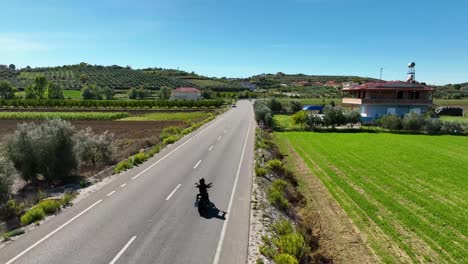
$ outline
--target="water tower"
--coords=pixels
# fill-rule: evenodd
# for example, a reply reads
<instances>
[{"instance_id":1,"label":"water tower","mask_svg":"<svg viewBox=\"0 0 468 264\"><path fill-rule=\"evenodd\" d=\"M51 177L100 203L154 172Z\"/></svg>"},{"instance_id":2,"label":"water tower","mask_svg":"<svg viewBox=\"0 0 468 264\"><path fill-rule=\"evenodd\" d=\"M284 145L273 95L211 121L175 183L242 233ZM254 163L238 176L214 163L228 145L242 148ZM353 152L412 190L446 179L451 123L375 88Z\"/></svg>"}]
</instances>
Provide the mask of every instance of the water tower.
<instances>
[{"instance_id":1,"label":"water tower","mask_svg":"<svg viewBox=\"0 0 468 264\"><path fill-rule=\"evenodd\" d=\"M408 64L408 71L407 82L411 83L415 83L416 82L415 77L415 64L416 66L415 62L412 62Z\"/></svg>"}]
</instances>

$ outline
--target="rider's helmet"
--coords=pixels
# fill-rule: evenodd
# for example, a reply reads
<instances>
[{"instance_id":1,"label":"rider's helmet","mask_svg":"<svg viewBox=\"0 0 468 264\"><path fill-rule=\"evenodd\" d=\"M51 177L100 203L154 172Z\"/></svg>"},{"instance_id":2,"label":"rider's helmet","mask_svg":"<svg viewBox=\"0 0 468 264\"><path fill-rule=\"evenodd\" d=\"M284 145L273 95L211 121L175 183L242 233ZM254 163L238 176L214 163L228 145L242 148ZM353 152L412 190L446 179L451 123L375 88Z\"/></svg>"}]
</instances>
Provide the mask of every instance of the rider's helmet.
<instances>
[{"instance_id":1,"label":"rider's helmet","mask_svg":"<svg viewBox=\"0 0 468 264\"><path fill-rule=\"evenodd\" d=\"M205 184L205 179L203 178L202 177L199 181L200 184Z\"/></svg>"}]
</instances>

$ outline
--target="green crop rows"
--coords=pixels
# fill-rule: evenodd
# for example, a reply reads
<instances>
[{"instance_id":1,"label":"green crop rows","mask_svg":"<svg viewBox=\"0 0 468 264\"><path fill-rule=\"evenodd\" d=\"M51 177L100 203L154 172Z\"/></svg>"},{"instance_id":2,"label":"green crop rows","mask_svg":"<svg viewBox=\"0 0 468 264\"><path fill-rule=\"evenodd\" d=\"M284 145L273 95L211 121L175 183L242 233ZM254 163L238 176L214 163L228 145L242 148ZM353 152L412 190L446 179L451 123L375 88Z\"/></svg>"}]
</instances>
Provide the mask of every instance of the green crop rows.
<instances>
[{"instance_id":1,"label":"green crop rows","mask_svg":"<svg viewBox=\"0 0 468 264\"><path fill-rule=\"evenodd\" d=\"M170 112L168 113L155 113L145 114L140 116L136 116L128 117L120 120L127 121L179 121L192 122L200 120L202 120L207 116L207 112Z\"/></svg>"},{"instance_id":2,"label":"green crop rows","mask_svg":"<svg viewBox=\"0 0 468 264\"><path fill-rule=\"evenodd\" d=\"M371 246L384 262L432 262L439 263L450 262L466 263L468 256L468 193L466 188L468 184L468 137L452 136L403 135L393 134L285 132L275 134L279 140L289 141L295 149L308 165L313 175L317 176L356 224L366 235Z\"/></svg>"},{"instance_id":3,"label":"green crop rows","mask_svg":"<svg viewBox=\"0 0 468 264\"><path fill-rule=\"evenodd\" d=\"M129 114L125 112L0 112L0 120L13 120L32 119L30 120L39 119L46 119L59 118L67 120L113 120L118 119L125 118L129 116Z\"/></svg>"}]
</instances>

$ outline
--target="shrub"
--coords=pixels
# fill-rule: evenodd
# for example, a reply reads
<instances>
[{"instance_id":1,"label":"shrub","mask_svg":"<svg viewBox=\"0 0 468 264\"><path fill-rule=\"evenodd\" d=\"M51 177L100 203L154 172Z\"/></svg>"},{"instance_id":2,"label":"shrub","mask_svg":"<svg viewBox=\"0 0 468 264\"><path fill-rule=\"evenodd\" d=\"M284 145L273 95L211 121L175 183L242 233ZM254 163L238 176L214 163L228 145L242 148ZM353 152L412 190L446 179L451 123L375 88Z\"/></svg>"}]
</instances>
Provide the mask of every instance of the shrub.
<instances>
[{"instance_id":1,"label":"shrub","mask_svg":"<svg viewBox=\"0 0 468 264\"><path fill-rule=\"evenodd\" d=\"M287 199L285 198L284 193L285 187L286 189L287 182L283 180L275 180L270 187L267 192L268 199L272 205L273 205L282 210L287 210L290 206L290 205Z\"/></svg>"},{"instance_id":2,"label":"shrub","mask_svg":"<svg viewBox=\"0 0 468 264\"><path fill-rule=\"evenodd\" d=\"M257 122L263 122L265 126L269 127L273 124L269 119L271 118L272 121L271 110L266 104L264 101L255 101L254 106L254 110L255 118ZM268 119L267 121L267 117L268 115ZM270 126L267 125L270 124Z\"/></svg>"},{"instance_id":3,"label":"shrub","mask_svg":"<svg viewBox=\"0 0 468 264\"><path fill-rule=\"evenodd\" d=\"M119 162L114 169L114 173L119 173L127 170L132 168L133 166L133 164L129 161L128 160L124 160L124 161Z\"/></svg>"},{"instance_id":4,"label":"shrub","mask_svg":"<svg viewBox=\"0 0 468 264\"><path fill-rule=\"evenodd\" d=\"M424 121L424 117L421 115L414 112L409 112L411 113L406 114L402 121L403 128L406 130L413 131L418 131L422 130L423 127L425 122Z\"/></svg>"},{"instance_id":5,"label":"shrub","mask_svg":"<svg viewBox=\"0 0 468 264\"><path fill-rule=\"evenodd\" d=\"M49 200L44 200L37 205L37 207L42 208L45 214L49 215L54 214L58 211L59 211L61 206L61 202L55 200L47 199Z\"/></svg>"},{"instance_id":6,"label":"shrub","mask_svg":"<svg viewBox=\"0 0 468 264\"><path fill-rule=\"evenodd\" d=\"M461 134L463 131L463 129L460 123L453 121L446 121L442 123L441 130L443 133L450 134Z\"/></svg>"},{"instance_id":7,"label":"shrub","mask_svg":"<svg viewBox=\"0 0 468 264\"><path fill-rule=\"evenodd\" d=\"M323 124L323 120L321 116L314 114L307 114L306 117L306 121L305 121L308 127L312 129Z\"/></svg>"},{"instance_id":8,"label":"shrub","mask_svg":"<svg viewBox=\"0 0 468 264\"><path fill-rule=\"evenodd\" d=\"M179 136L173 135L174 136L170 136L168 137L163 140L163 144L168 145L168 144L172 144L179 140L180 138Z\"/></svg>"},{"instance_id":9,"label":"shrub","mask_svg":"<svg viewBox=\"0 0 468 264\"><path fill-rule=\"evenodd\" d=\"M429 118L425 120L425 131L429 134L435 134L439 133L442 127L442 123L439 119L435 119Z\"/></svg>"},{"instance_id":10,"label":"shrub","mask_svg":"<svg viewBox=\"0 0 468 264\"><path fill-rule=\"evenodd\" d=\"M272 98L267 102L267 106L271 109L272 112L277 113L282 111L283 109L283 107L280 101L274 98Z\"/></svg>"},{"instance_id":11,"label":"shrub","mask_svg":"<svg viewBox=\"0 0 468 264\"><path fill-rule=\"evenodd\" d=\"M386 115L384 116L383 116L377 121L379 126L383 128L388 129L393 131L397 131L402 129L403 125L402 124L402 119L396 115Z\"/></svg>"},{"instance_id":12,"label":"shrub","mask_svg":"<svg viewBox=\"0 0 468 264\"><path fill-rule=\"evenodd\" d=\"M19 216L21 212L25 209L25 207L24 203L19 203L12 199L9 199L4 205L1 211L2 213L2 217L4 220L8 220Z\"/></svg>"},{"instance_id":13,"label":"shrub","mask_svg":"<svg viewBox=\"0 0 468 264\"><path fill-rule=\"evenodd\" d=\"M25 225L29 225L30 224L41 220L44 219L45 215L45 213L42 208L38 207L33 207L24 214L20 219L21 224Z\"/></svg>"},{"instance_id":14,"label":"shrub","mask_svg":"<svg viewBox=\"0 0 468 264\"><path fill-rule=\"evenodd\" d=\"M66 192L62 198L61 201L62 206L65 207L72 205L72 199L73 199L75 195L74 193Z\"/></svg>"},{"instance_id":15,"label":"shrub","mask_svg":"<svg viewBox=\"0 0 468 264\"><path fill-rule=\"evenodd\" d=\"M11 99L15 98L15 93L17 90L16 88L12 86L9 82L5 81L0 81L0 98L5 99Z\"/></svg>"},{"instance_id":16,"label":"shrub","mask_svg":"<svg viewBox=\"0 0 468 264\"><path fill-rule=\"evenodd\" d=\"M282 236L293 233L294 231L294 229L291 223L287 220L284 219L280 221L273 224L272 225L271 227L275 234L279 236Z\"/></svg>"},{"instance_id":17,"label":"shrub","mask_svg":"<svg viewBox=\"0 0 468 264\"><path fill-rule=\"evenodd\" d=\"M91 163L95 166L98 161L110 162L113 158L115 150L113 146L113 141L114 135L106 131L101 134L94 134L91 128L89 126L86 130L82 130L75 134L74 138L75 142L75 151L77 155L81 162L86 163Z\"/></svg>"},{"instance_id":18,"label":"shrub","mask_svg":"<svg viewBox=\"0 0 468 264\"><path fill-rule=\"evenodd\" d=\"M71 171L77 168L78 161L74 151L74 139L73 141L74 128L69 122L58 119L48 120L44 123L40 125L36 125L33 123L19 125L13 137L6 142L6 149L7 157L13 164L25 181L34 181L38 180L38 175L42 175L46 181L50 181L61 180L70 175Z\"/></svg>"},{"instance_id":19,"label":"shrub","mask_svg":"<svg viewBox=\"0 0 468 264\"><path fill-rule=\"evenodd\" d=\"M346 117L343 112L343 109L340 107L336 107L329 105L328 105L323 108L324 117L323 121L326 126L331 126L334 130L336 126L347 124L346 123Z\"/></svg>"},{"instance_id":20,"label":"shrub","mask_svg":"<svg viewBox=\"0 0 468 264\"><path fill-rule=\"evenodd\" d=\"M182 131L183 130L179 127L175 126L171 126L163 129L159 137L160 137L161 141L162 140L171 136L180 134Z\"/></svg>"},{"instance_id":21,"label":"shrub","mask_svg":"<svg viewBox=\"0 0 468 264\"><path fill-rule=\"evenodd\" d=\"M285 235L273 240L273 243L278 247L279 251L279 252L288 254L295 257L297 259L301 259L304 254L308 249L308 248L305 241L303 236L299 233L297 232L293 232L295 233L287 234Z\"/></svg>"},{"instance_id":22,"label":"shrub","mask_svg":"<svg viewBox=\"0 0 468 264\"><path fill-rule=\"evenodd\" d=\"M140 164L144 162L149 158L147 154L141 152L136 154L133 157L133 164L136 165Z\"/></svg>"},{"instance_id":23,"label":"shrub","mask_svg":"<svg viewBox=\"0 0 468 264\"><path fill-rule=\"evenodd\" d=\"M4 234L3 237L4 240L7 240L12 237L21 235L25 233L26 232L22 229L16 229L14 230L13 230Z\"/></svg>"},{"instance_id":24,"label":"shrub","mask_svg":"<svg viewBox=\"0 0 468 264\"><path fill-rule=\"evenodd\" d=\"M301 126L301 129L303 129L303 127L306 123L307 119L307 112L305 111L300 111L292 115L292 120L294 124L297 124Z\"/></svg>"},{"instance_id":25,"label":"shrub","mask_svg":"<svg viewBox=\"0 0 468 264\"><path fill-rule=\"evenodd\" d=\"M298 261L292 256L288 254L283 253L275 256L274 259L275 264L298 264Z\"/></svg>"},{"instance_id":26,"label":"shrub","mask_svg":"<svg viewBox=\"0 0 468 264\"><path fill-rule=\"evenodd\" d=\"M256 167L255 169L255 173L257 177L263 177L265 176L267 172L266 169L260 167Z\"/></svg>"},{"instance_id":27,"label":"shrub","mask_svg":"<svg viewBox=\"0 0 468 264\"><path fill-rule=\"evenodd\" d=\"M280 160L276 159L271 159L273 160L269 160L266 165L267 169L274 173L278 174L283 172L284 171L284 167L283 164Z\"/></svg>"}]
</instances>

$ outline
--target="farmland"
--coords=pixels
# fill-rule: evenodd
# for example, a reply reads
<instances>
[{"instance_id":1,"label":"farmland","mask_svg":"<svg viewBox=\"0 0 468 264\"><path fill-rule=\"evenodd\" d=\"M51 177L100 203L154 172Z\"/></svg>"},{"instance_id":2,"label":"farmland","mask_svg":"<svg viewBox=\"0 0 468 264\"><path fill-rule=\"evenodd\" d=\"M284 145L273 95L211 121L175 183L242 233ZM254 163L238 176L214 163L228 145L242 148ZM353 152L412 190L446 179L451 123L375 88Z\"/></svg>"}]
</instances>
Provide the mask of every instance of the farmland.
<instances>
[{"instance_id":1,"label":"farmland","mask_svg":"<svg viewBox=\"0 0 468 264\"><path fill-rule=\"evenodd\" d=\"M129 116L129 114L125 112L0 112L0 120L22 120L26 119L31 120L39 120L55 118L60 118L66 120L112 120L125 118Z\"/></svg>"},{"instance_id":2,"label":"farmland","mask_svg":"<svg viewBox=\"0 0 468 264\"><path fill-rule=\"evenodd\" d=\"M171 121L169 120L178 121L191 122L196 120L200 120L204 118L207 114L204 112L175 112L171 113L152 113L129 117L123 118L122 121Z\"/></svg>"},{"instance_id":3,"label":"farmland","mask_svg":"<svg viewBox=\"0 0 468 264\"><path fill-rule=\"evenodd\" d=\"M366 242L383 262L433 262L437 263L450 262L466 262L468 254L468 228L466 221L468 214L468 194L465 189L468 184L468 141L468 137L451 136L401 135L382 133L326 133L285 132L274 134L280 144L290 144L304 160L310 169L310 177L317 177L346 212L362 233ZM305 188L309 186L306 179Z\"/></svg>"}]
</instances>

